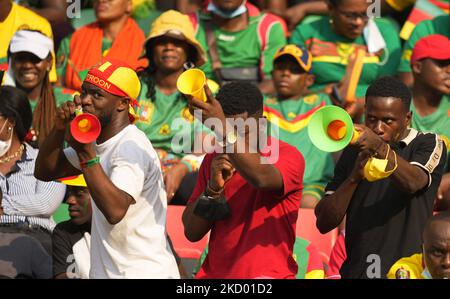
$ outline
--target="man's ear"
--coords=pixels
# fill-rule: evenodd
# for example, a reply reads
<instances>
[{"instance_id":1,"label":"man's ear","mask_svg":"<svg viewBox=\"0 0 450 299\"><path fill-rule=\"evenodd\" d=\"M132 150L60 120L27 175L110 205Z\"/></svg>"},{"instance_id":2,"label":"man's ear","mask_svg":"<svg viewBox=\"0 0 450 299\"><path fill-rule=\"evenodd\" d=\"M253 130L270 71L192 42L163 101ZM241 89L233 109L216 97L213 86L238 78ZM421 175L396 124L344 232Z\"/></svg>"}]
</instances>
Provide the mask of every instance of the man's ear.
<instances>
[{"instance_id":1,"label":"man's ear","mask_svg":"<svg viewBox=\"0 0 450 299\"><path fill-rule=\"evenodd\" d=\"M120 100L118 102L117 110L120 112L124 110L128 111L129 103L131 102L131 98L127 97L120 97Z\"/></svg>"},{"instance_id":2,"label":"man's ear","mask_svg":"<svg viewBox=\"0 0 450 299\"><path fill-rule=\"evenodd\" d=\"M408 127L410 127L412 118L412 111L408 111L406 115L407 128Z\"/></svg>"},{"instance_id":3,"label":"man's ear","mask_svg":"<svg viewBox=\"0 0 450 299\"><path fill-rule=\"evenodd\" d=\"M416 61L411 64L411 67L413 74L417 74L417 75L421 74L422 64L422 62L420 61Z\"/></svg>"}]
</instances>

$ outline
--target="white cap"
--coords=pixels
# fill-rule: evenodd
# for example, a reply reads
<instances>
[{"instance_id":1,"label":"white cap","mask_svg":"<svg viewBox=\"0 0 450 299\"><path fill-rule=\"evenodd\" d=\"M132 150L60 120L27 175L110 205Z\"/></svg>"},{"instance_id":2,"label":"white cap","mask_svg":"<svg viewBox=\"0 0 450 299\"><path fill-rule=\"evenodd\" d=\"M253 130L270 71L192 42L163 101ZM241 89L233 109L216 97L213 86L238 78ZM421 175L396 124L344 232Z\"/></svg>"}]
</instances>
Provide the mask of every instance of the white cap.
<instances>
[{"instance_id":1,"label":"white cap","mask_svg":"<svg viewBox=\"0 0 450 299\"><path fill-rule=\"evenodd\" d=\"M10 42L10 49L9 47L11 53L24 52L28 52L32 53L41 59L45 59L53 49L53 42L50 38L39 32L24 30L20 30L15 33Z\"/></svg>"}]
</instances>

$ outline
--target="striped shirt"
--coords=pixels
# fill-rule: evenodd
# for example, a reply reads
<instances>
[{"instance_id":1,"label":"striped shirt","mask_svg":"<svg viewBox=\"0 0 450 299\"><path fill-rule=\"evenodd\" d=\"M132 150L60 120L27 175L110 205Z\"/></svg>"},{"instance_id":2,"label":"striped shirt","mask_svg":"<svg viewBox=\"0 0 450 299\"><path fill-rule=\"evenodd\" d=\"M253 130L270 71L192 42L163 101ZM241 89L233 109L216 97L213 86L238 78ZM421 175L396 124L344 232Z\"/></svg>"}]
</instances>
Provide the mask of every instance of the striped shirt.
<instances>
[{"instance_id":1,"label":"striped shirt","mask_svg":"<svg viewBox=\"0 0 450 299\"><path fill-rule=\"evenodd\" d=\"M54 182L45 182L38 180L34 177L34 173L35 163L38 152L38 150L25 143L25 151L20 160L18 160L13 170L5 176L0 172L0 184L3 195L2 205L4 209L4 214L0 218L0 223L8 223L27 222L32 225L38 225L50 231L52 231L56 225L51 216L62 202L64 198L66 187L62 184Z\"/></svg>"}]
</instances>

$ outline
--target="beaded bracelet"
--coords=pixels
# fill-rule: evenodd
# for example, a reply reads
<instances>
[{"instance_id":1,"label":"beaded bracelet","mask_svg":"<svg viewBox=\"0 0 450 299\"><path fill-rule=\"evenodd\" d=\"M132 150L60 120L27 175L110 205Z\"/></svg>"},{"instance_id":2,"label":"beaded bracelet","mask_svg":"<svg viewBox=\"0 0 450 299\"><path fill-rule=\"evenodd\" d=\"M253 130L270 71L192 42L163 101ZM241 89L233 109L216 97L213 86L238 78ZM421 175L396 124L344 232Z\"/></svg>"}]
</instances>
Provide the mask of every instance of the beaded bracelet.
<instances>
[{"instance_id":1,"label":"beaded bracelet","mask_svg":"<svg viewBox=\"0 0 450 299\"><path fill-rule=\"evenodd\" d=\"M96 157L87 161L81 162L80 163L81 168L86 168L100 163L100 158L101 157L97 156Z\"/></svg>"}]
</instances>

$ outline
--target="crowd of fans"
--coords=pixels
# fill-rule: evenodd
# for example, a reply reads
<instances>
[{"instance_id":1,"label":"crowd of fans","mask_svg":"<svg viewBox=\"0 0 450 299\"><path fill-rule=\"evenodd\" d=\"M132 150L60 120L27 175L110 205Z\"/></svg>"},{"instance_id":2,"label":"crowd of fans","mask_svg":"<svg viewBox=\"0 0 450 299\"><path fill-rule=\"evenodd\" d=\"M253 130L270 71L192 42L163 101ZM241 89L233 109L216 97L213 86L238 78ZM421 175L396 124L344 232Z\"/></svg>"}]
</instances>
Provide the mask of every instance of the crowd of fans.
<instances>
[{"instance_id":1,"label":"crowd of fans","mask_svg":"<svg viewBox=\"0 0 450 299\"><path fill-rule=\"evenodd\" d=\"M450 278L450 2L446 0L325 0L177 0L169 1L135 0L82 0L79 13L65 0L29 1L0 0L0 276L6 278L389 278ZM352 119L358 137L341 151L323 152L313 144L308 133L309 120L321 107L342 107ZM168 205L185 206L180 229L192 243L208 237L208 244L194 269L186 268L165 228ZM339 235L328 260L312 240L306 240L295 234L299 209L313 209L318 222L304 224L324 234L337 229ZM75 140L69 130L72 119L81 111L97 115L102 131L95 142L83 144ZM197 67L206 74L205 102L181 93L176 86L181 73ZM251 122L267 121L267 127L233 132L225 130L228 120ZM379 256L378 271L372 272L368 256ZM273 162L265 149L277 147L277 159ZM262 146L260 131L269 132L267 147ZM57 217L59 208L68 209L68 217ZM260 147L252 152L251 137L255 137ZM240 142L246 146L244 152L236 151Z\"/></svg>"}]
</instances>

